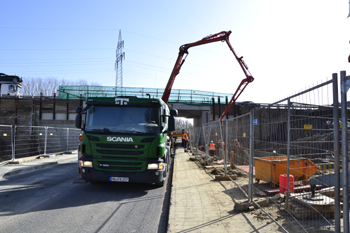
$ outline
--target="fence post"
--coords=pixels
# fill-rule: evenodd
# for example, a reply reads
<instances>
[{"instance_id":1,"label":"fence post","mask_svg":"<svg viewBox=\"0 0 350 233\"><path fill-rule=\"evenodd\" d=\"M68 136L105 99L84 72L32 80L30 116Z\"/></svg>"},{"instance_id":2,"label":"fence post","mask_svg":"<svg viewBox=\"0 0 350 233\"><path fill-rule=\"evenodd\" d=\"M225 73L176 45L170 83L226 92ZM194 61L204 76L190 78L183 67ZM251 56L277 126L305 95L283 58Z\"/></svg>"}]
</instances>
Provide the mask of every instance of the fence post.
<instances>
[{"instance_id":1,"label":"fence post","mask_svg":"<svg viewBox=\"0 0 350 233\"><path fill-rule=\"evenodd\" d=\"M221 146L219 143L219 147L221 147L221 150L223 154L224 162L224 176L227 176L227 170L226 163L225 154L224 147L222 142L224 142L223 137L222 121L220 119L218 120L220 131L220 136ZM220 148L218 148L218 151L220 151ZM218 152L218 155L220 155L220 152Z\"/></svg>"},{"instance_id":2,"label":"fence post","mask_svg":"<svg viewBox=\"0 0 350 233\"><path fill-rule=\"evenodd\" d=\"M249 155L249 185L248 196L249 202L252 202L253 198L253 173L254 159L253 161L254 153L254 109L251 109L250 112L250 130Z\"/></svg>"},{"instance_id":3,"label":"fence post","mask_svg":"<svg viewBox=\"0 0 350 233\"><path fill-rule=\"evenodd\" d=\"M67 144L66 151L63 153L67 154L71 154L73 152L69 151L69 131L70 133L69 128L67 128Z\"/></svg>"},{"instance_id":4,"label":"fence post","mask_svg":"<svg viewBox=\"0 0 350 233\"><path fill-rule=\"evenodd\" d=\"M56 116L55 118L56 114L56 93L54 93L53 102L53 120L56 120Z\"/></svg>"},{"instance_id":5,"label":"fence post","mask_svg":"<svg viewBox=\"0 0 350 233\"><path fill-rule=\"evenodd\" d=\"M228 97L226 95L226 105L225 109L227 107L228 103ZM226 115L226 119L228 119L229 112L227 112Z\"/></svg>"},{"instance_id":6,"label":"fence post","mask_svg":"<svg viewBox=\"0 0 350 233\"><path fill-rule=\"evenodd\" d=\"M69 128L67 128L67 148L66 150L68 153L69 149Z\"/></svg>"},{"instance_id":7,"label":"fence post","mask_svg":"<svg viewBox=\"0 0 350 233\"><path fill-rule=\"evenodd\" d=\"M287 116L287 176L286 191L287 189L286 201L285 205L288 209L288 204L290 193L289 185L290 167L290 127L290 108L291 104L290 103L290 99L288 99Z\"/></svg>"},{"instance_id":8,"label":"fence post","mask_svg":"<svg viewBox=\"0 0 350 233\"><path fill-rule=\"evenodd\" d=\"M69 93L67 93L67 97L66 110L66 120L69 120Z\"/></svg>"},{"instance_id":9,"label":"fence post","mask_svg":"<svg viewBox=\"0 0 350 233\"><path fill-rule=\"evenodd\" d=\"M15 144L14 135L14 130L15 130L12 124L11 127L11 142L12 158L12 163L15 159L15 146L14 142Z\"/></svg>"},{"instance_id":10,"label":"fence post","mask_svg":"<svg viewBox=\"0 0 350 233\"><path fill-rule=\"evenodd\" d=\"M346 78L346 74L345 70L340 72L341 80L341 112L342 128L341 126L342 134L342 155L343 189L343 220L344 232L349 232L349 194L348 189L349 191L348 176L348 158L347 125L347 95Z\"/></svg>"},{"instance_id":11,"label":"fence post","mask_svg":"<svg viewBox=\"0 0 350 233\"><path fill-rule=\"evenodd\" d=\"M334 134L334 170L335 174L334 178L335 188L335 214L334 218L335 224L335 232L340 232L340 178L340 174L339 145L340 138L339 123L339 113L338 84L337 73L333 73L332 75L333 83L333 122L334 126L333 130Z\"/></svg>"},{"instance_id":12,"label":"fence post","mask_svg":"<svg viewBox=\"0 0 350 233\"><path fill-rule=\"evenodd\" d=\"M43 99L42 101L43 95L44 94L40 93L40 98L39 102L40 100L39 105L39 120L42 120L42 103Z\"/></svg>"},{"instance_id":13,"label":"fence post","mask_svg":"<svg viewBox=\"0 0 350 233\"><path fill-rule=\"evenodd\" d=\"M212 121L215 121L215 100L216 99L212 98L212 107L213 111L212 109L213 118L212 116Z\"/></svg>"},{"instance_id":14,"label":"fence post","mask_svg":"<svg viewBox=\"0 0 350 233\"><path fill-rule=\"evenodd\" d=\"M224 153L225 169L225 175L226 177L227 169L227 164L228 152L228 148L227 150L228 146L228 121L227 117L225 121L226 123L226 129L225 140Z\"/></svg>"},{"instance_id":15,"label":"fence post","mask_svg":"<svg viewBox=\"0 0 350 233\"><path fill-rule=\"evenodd\" d=\"M47 144L47 137L48 127L45 127L45 135L44 150L44 155L48 155L46 154Z\"/></svg>"},{"instance_id":16,"label":"fence post","mask_svg":"<svg viewBox=\"0 0 350 233\"><path fill-rule=\"evenodd\" d=\"M205 152L206 153L205 156L205 165L207 165L208 153L208 147L206 141L205 132L205 128L206 127L202 126L203 136L204 140L204 144Z\"/></svg>"},{"instance_id":17,"label":"fence post","mask_svg":"<svg viewBox=\"0 0 350 233\"><path fill-rule=\"evenodd\" d=\"M219 105L221 105L220 96L218 96L218 119L220 119L221 110L221 106Z\"/></svg>"}]
</instances>

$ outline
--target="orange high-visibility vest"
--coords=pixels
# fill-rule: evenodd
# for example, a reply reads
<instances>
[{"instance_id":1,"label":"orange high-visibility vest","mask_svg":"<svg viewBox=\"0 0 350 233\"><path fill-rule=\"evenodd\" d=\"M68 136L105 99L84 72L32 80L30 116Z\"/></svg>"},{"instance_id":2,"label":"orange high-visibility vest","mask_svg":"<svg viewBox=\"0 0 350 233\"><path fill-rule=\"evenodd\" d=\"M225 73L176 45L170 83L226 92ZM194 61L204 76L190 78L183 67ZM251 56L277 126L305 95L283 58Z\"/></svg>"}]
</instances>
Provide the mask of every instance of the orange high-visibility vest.
<instances>
[{"instance_id":1,"label":"orange high-visibility vest","mask_svg":"<svg viewBox=\"0 0 350 233\"><path fill-rule=\"evenodd\" d=\"M210 143L209 149L207 150L211 150L215 151L216 149L215 148L215 144L214 143Z\"/></svg>"},{"instance_id":2,"label":"orange high-visibility vest","mask_svg":"<svg viewBox=\"0 0 350 233\"><path fill-rule=\"evenodd\" d=\"M186 140L187 142L188 140L188 138L187 133L184 133L182 137L182 139Z\"/></svg>"}]
</instances>

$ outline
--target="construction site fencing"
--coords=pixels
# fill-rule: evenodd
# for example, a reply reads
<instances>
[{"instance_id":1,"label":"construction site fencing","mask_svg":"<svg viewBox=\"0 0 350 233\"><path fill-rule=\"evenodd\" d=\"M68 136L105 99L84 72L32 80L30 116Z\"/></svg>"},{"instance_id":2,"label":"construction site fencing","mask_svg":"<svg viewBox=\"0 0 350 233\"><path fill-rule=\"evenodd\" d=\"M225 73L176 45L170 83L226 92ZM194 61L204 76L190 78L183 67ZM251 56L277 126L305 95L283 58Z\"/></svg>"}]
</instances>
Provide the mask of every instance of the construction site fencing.
<instances>
[{"instance_id":1,"label":"construction site fencing","mask_svg":"<svg viewBox=\"0 0 350 233\"><path fill-rule=\"evenodd\" d=\"M1 135L0 144L0 162L8 161L26 157L41 155L42 156L58 153L70 153L70 152L78 149L79 142L79 137L81 133L81 130L73 128L60 128L56 127L34 126L1 125L0 126L0 131Z\"/></svg>"},{"instance_id":2,"label":"construction site fencing","mask_svg":"<svg viewBox=\"0 0 350 233\"><path fill-rule=\"evenodd\" d=\"M338 75L334 73L331 80L316 85L277 102L254 108L248 113L234 118L214 121L193 129L190 133L190 143L193 155L205 165L209 165L219 172L219 176L227 177L240 188L249 202L261 208L264 213L285 232L349 232L348 145L348 110L346 96L348 79L345 72L341 72L341 93L338 89ZM247 183L239 185L234 179L235 169L247 171ZM270 202L269 207L262 207L256 202L256 198L267 198ZM215 152L211 151L211 143L215 144ZM338 99L341 94L341 106Z\"/></svg>"}]
</instances>

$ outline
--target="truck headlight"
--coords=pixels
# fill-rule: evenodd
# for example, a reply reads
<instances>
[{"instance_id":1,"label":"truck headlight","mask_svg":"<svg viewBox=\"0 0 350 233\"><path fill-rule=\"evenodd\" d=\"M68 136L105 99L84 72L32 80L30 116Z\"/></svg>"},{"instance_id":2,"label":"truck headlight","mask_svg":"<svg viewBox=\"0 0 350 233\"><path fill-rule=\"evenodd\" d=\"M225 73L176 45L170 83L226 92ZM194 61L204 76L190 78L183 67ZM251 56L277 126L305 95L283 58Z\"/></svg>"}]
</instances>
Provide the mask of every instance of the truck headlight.
<instances>
[{"instance_id":1,"label":"truck headlight","mask_svg":"<svg viewBox=\"0 0 350 233\"><path fill-rule=\"evenodd\" d=\"M162 170L164 167L164 163L158 163L160 164L156 163L151 163L150 165L149 163L147 169L150 170Z\"/></svg>"},{"instance_id":2,"label":"truck headlight","mask_svg":"<svg viewBox=\"0 0 350 233\"><path fill-rule=\"evenodd\" d=\"M80 166L83 167L93 167L92 161L80 161Z\"/></svg>"}]
</instances>

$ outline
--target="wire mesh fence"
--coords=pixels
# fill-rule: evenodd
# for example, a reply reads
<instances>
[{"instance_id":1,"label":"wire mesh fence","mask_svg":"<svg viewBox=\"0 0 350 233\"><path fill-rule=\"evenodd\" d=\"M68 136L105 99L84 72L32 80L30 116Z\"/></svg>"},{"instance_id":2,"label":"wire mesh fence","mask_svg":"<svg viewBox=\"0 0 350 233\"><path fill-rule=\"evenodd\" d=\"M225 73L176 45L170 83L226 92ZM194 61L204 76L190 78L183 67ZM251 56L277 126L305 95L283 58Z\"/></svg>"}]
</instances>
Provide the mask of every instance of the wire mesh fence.
<instances>
[{"instance_id":1,"label":"wire mesh fence","mask_svg":"<svg viewBox=\"0 0 350 233\"><path fill-rule=\"evenodd\" d=\"M12 155L13 157L13 130L11 125L0 125L0 162L4 160L9 160L13 158Z\"/></svg>"},{"instance_id":2,"label":"wire mesh fence","mask_svg":"<svg viewBox=\"0 0 350 233\"><path fill-rule=\"evenodd\" d=\"M47 155L49 154L73 151L78 149L79 142L79 137L81 133L81 130L73 128L46 127L42 126L28 126L6 125L0 125L1 140L0 147L0 162L8 160L12 160L20 158L41 155Z\"/></svg>"},{"instance_id":3,"label":"wire mesh fence","mask_svg":"<svg viewBox=\"0 0 350 233\"><path fill-rule=\"evenodd\" d=\"M197 159L219 171L219 176L233 177L237 169L244 171L248 174L239 182L232 179L247 195L248 201L254 202L255 198L267 198L271 203L266 207L261 207L262 211L267 215L286 232L292 231L317 232L323 231L332 232L346 232L349 201L343 198L348 196L348 187L341 189L348 181L340 182L342 177L346 178L348 173L344 166L344 158L347 153L338 148L348 148L347 132L345 127L348 123L347 117L339 118L341 111L349 112L346 105L339 109L338 103L337 78L333 76L333 80L325 82L277 102L253 109L247 114L227 120L210 122L198 128L194 128L191 137L194 153ZM343 152L343 156L339 156L339 152Z\"/></svg>"}]
</instances>

